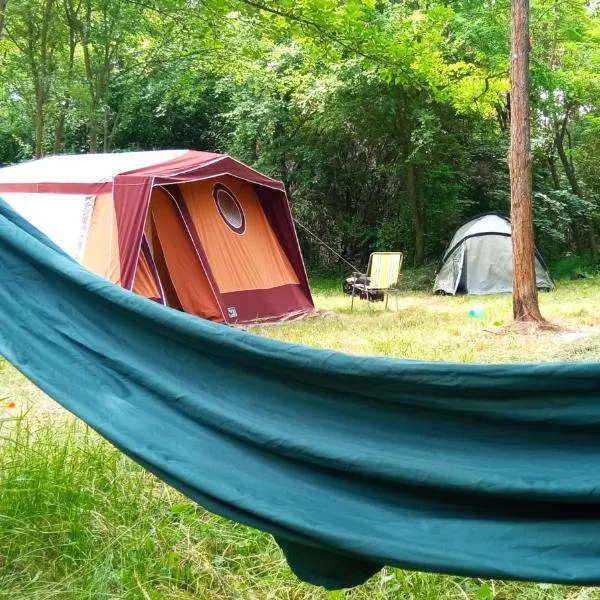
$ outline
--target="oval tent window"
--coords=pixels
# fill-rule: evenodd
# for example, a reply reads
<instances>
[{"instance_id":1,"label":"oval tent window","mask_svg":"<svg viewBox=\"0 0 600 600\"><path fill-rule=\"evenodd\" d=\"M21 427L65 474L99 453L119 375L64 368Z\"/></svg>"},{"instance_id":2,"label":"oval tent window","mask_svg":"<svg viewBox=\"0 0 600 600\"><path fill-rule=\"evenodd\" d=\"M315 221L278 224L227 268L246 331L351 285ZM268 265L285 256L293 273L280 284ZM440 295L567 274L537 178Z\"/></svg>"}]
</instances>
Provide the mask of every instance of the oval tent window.
<instances>
[{"instance_id":1,"label":"oval tent window","mask_svg":"<svg viewBox=\"0 0 600 600\"><path fill-rule=\"evenodd\" d=\"M243 234L246 226L245 217L243 210L239 202L228 188L221 184L216 184L213 189L213 196L218 210L221 217L231 230L238 234Z\"/></svg>"}]
</instances>

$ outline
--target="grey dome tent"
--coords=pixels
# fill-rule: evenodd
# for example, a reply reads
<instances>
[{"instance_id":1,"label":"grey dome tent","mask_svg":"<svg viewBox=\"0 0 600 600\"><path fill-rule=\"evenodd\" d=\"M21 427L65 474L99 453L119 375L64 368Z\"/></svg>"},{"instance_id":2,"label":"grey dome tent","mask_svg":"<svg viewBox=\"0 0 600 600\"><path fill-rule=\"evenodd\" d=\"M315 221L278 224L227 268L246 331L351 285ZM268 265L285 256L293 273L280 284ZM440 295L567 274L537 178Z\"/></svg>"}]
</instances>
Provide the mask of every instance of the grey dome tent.
<instances>
[{"instance_id":1,"label":"grey dome tent","mask_svg":"<svg viewBox=\"0 0 600 600\"><path fill-rule=\"evenodd\" d=\"M451 294L464 293L478 295L512 292L512 251L510 219L502 214L494 213L486 213L472 218L458 228L445 252L435 279L433 292ZM554 285L546 265L538 251L536 250L535 266L538 289L549 290L553 289Z\"/></svg>"}]
</instances>

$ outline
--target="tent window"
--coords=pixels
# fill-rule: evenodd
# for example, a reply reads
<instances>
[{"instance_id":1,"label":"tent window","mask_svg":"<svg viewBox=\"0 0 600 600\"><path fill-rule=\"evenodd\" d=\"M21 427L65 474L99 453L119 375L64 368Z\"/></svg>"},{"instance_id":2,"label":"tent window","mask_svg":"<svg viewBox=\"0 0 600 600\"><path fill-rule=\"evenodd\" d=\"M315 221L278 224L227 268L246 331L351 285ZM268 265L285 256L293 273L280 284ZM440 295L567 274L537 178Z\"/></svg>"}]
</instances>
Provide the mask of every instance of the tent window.
<instances>
[{"instance_id":1,"label":"tent window","mask_svg":"<svg viewBox=\"0 0 600 600\"><path fill-rule=\"evenodd\" d=\"M221 184L216 184L213 188L213 195L219 214L231 230L238 234L244 234L246 226L246 219L242 208L239 202L228 188Z\"/></svg>"}]
</instances>

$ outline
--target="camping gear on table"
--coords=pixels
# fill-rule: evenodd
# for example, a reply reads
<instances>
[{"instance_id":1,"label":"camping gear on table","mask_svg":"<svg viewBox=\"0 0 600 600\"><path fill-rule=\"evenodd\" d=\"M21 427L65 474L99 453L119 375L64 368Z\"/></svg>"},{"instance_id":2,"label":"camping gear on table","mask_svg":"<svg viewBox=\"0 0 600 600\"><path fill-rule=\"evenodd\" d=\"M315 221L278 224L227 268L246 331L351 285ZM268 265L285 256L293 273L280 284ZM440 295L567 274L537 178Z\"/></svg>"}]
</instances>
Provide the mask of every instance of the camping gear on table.
<instances>
[{"instance_id":1,"label":"camping gear on table","mask_svg":"<svg viewBox=\"0 0 600 600\"><path fill-rule=\"evenodd\" d=\"M486 213L472 218L458 228L444 254L434 282L433 292L453 295L460 293L479 295L487 294L512 293L512 247L510 218L498 213ZM536 249L535 266L538 290L552 290L554 285L544 260Z\"/></svg>"},{"instance_id":2,"label":"camping gear on table","mask_svg":"<svg viewBox=\"0 0 600 600\"><path fill-rule=\"evenodd\" d=\"M394 294L396 301L396 310L398 306L398 283L404 255L400 252L375 252L370 255L366 274L355 273L345 281L345 289L349 290L352 297L351 309L353 309L355 295L361 299L370 302L381 301L385 300L385 306L387 310L389 295Z\"/></svg>"},{"instance_id":3,"label":"camping gear on table","mask_svg":"<svg viewBox=\"0 0 600 600\"><path fill-rule=\"evenodd\" d=\"M0 169L0 194L15 210L39 229L67 253L90 270L114 283L160 303L218 322L243 323L284 319L312 312L314 308L302 257L283 184L260 173L226 155L182 150L53 156Z\"/></svg>"}]
</instances>

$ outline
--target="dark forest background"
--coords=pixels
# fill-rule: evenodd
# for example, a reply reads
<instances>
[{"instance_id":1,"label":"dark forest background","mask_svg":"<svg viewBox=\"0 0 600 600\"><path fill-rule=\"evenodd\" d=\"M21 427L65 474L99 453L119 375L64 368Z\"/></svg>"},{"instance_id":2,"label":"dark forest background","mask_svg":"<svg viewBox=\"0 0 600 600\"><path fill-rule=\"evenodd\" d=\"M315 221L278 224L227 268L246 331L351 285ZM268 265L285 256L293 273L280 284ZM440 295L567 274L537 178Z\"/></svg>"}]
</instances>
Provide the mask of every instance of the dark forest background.
<instances>
[{"instance_id":1,"label":"dark forest background","mask_svg":"<svg viewBox=\"0 0 600 600\"><path fill-rule=\"evenodd\" d=\"M510 211L507 157L510 123L509 66L510 4L508 0L395 1L391 0L263 0L0 0L0 165L54 153L107 152L138 149L185 148L226 152L285 182L296 218L350 261L363 267L372 250L404 250L410 267L438 260L455 227L467 217L486 211ZM598 260L600 185L600 11L596 2L579 0L533 0L532 5L532 52L531 85L535 222L538 247L556 269L595 268ZM300 229L305 258L311 267L329 268L339 260Z\"/></svg>"}]
</instances>

